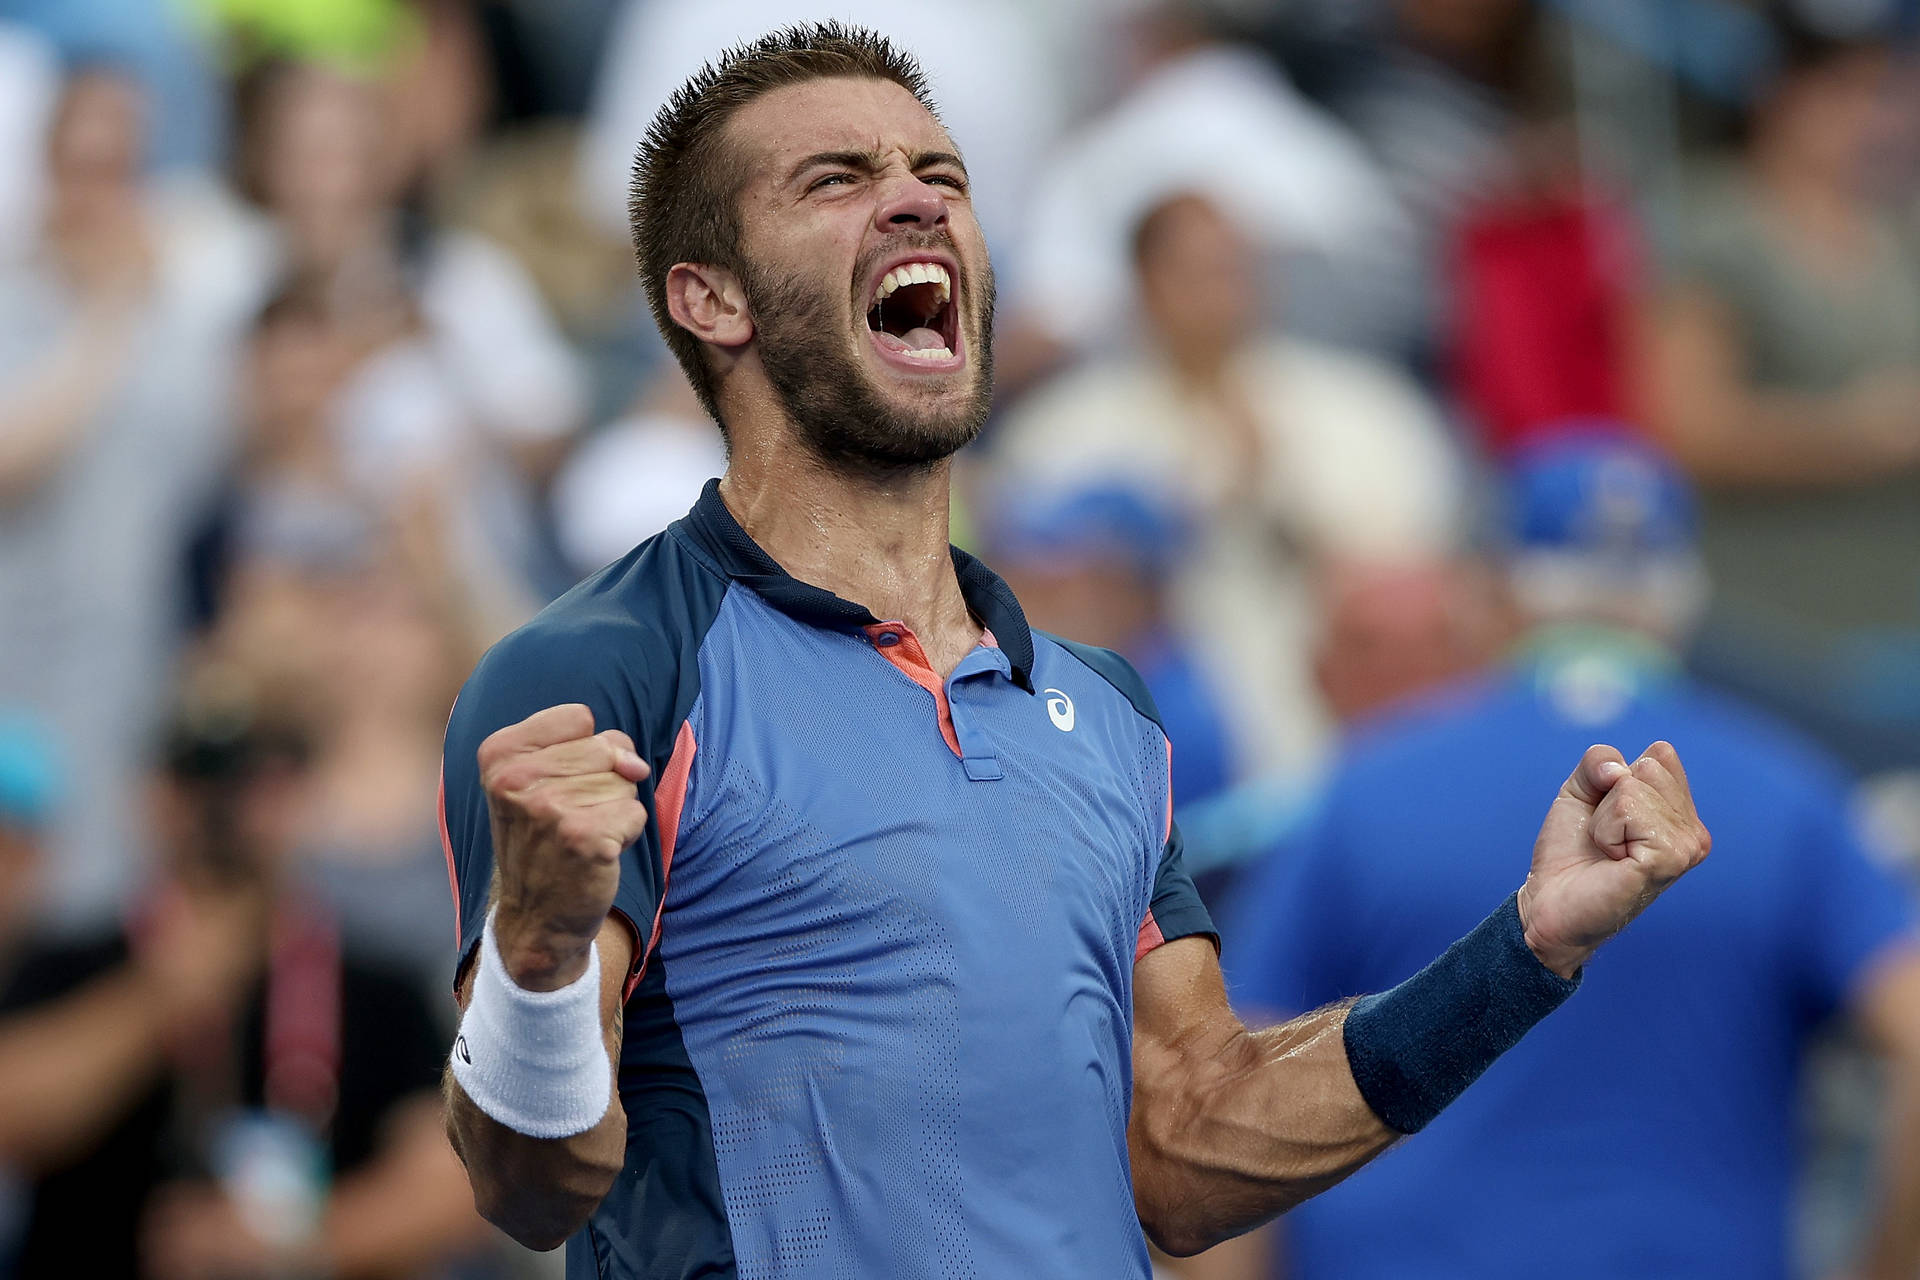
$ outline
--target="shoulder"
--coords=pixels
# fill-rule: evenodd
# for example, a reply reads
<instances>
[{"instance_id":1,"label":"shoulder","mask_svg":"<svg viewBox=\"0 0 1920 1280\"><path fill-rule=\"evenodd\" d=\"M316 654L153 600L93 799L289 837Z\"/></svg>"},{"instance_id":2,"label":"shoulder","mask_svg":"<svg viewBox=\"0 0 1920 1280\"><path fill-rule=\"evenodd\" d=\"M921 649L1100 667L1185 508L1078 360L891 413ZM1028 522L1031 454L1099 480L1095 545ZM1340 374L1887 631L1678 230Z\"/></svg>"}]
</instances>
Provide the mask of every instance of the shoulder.
<instances>
[{"instance_id":1,"label":"shoulder","mask_svg":"<svg viewBox=\"0 0 1920 1280\"><path fill-rule=\"evenodd\" d=\"M1068 659L1098 676L1116 697L1115 705L1124 705L1140 718L1150 723L1165 737L1163 721L1147 685L1130 663L1114 651L1073 641L1044 632L1035 631L1036 653L1040 653L1050 646ZM1036 666L1036 683L1044 671Z\"/></svg>"},{"instance_id":2,"label":"shoulder","mask_svg":"<svg viewBox=\"0 0 1920 1280\"><path fill-rule=\"evenodd\" d=\"M462 690L449 726L449 738L468 739L475 745L488 733L543 708L565 702L582 702L594 709L597 719L627 730L662 729L672 709L690 702L698 651L726 593L729 580L671 527L583 581L486 652Z\"/></svg>"}]
</instances>

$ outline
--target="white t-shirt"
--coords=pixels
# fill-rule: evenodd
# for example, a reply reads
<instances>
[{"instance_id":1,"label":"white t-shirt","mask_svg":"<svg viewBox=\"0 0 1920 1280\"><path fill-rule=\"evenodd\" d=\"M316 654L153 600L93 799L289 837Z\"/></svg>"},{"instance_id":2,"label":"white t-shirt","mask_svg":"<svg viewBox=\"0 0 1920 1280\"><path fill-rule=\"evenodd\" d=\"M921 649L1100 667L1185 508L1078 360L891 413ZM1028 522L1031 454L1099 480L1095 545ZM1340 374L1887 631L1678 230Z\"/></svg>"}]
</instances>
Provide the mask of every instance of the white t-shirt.
<instances>
[{"instance_id":1,"label":"white t-shirt","mask_svg":"<svg viewBox=\"0 0 1920 1280\"><path fill-rule=\"evenodd\" d=\"M1458 545L1464 520L1465 473L1436 410L1414 383L1393 366L1367 357L1297 340L1273 339L1248 346L1234 370L1262 431L1263 470L1253 487L1253 510L1235 509L1225 501L1242 465L1224 442L1230 433L1206 429L1214 410L1187 394L1165 366L1150 357L1085 365L1036 390L1013 411L995 438L988 468L1020 486L1074 488L1113 482L1163 496L1199 517L1196 542L1175 580L1175 622L1185 629L1231 719L1241 757L1256 771L1294 771L1314 764L1330 729L1309 669L1317 622L1307 573L1317 560L1405 563L1446 555Z\"/></svg>"},{"instance_id":2,"label":"white t-shirt","mask_svg":"<svg viewBox=\"0 0 1920 1280\"><path fill-rule=\"evenodd\" d=\"M585 575L607 565L691 510L707 480L725 471L726 455L715 423L658 414L640 414L614 422L582 441L556 476L550 501L560 548L574 570Z\"/></svg>"},{"instance_id":3,"label":"white t-shirt","mask_svg":"<svg viewBox=\"0 0 1920 1280\"><path fill-rule=\"evenodd\" d=\"M1336 307L1354 314L1323 334L1374 339L1386 323L1367 318L1396 306L1395 274L1413 259L1413 233L1389 185L1355 137L1329 115L1303 97L1265 56L1232 45L1191 51L1158 67L1114 108L1062 140L1027 206L1016 287L1006 291L1010 307L1038 321L1055 339L1086 352L1129 338L1127 318L1136 307L1130 239L1141 218L1162 200L1184 193L1209 197L1233 218L1263 253L1338 264L1338 288L1291 300L1290 310L1323 311Z\"/></svg>"}]
</instances>

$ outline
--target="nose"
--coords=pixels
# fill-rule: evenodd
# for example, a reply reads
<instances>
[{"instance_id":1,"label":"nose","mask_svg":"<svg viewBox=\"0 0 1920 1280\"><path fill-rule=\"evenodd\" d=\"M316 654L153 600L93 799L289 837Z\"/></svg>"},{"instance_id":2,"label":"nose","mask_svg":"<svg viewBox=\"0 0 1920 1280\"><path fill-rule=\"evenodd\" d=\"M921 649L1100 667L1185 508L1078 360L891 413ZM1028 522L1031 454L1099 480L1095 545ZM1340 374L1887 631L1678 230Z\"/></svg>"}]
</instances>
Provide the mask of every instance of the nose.
<instances>
[{"instance_id":1,"label":"nose","mask_svg":"<svg viewBox=\"0 0 1920 1280\"><path fill-rule=\"evenodd\" d=\"M909 173L902 173L887 179L876 207L875 221L877 229L883 232L905 226L932 228L944 226L948 219L947 203L940 189Z\"/></svg>"}]
</instances>

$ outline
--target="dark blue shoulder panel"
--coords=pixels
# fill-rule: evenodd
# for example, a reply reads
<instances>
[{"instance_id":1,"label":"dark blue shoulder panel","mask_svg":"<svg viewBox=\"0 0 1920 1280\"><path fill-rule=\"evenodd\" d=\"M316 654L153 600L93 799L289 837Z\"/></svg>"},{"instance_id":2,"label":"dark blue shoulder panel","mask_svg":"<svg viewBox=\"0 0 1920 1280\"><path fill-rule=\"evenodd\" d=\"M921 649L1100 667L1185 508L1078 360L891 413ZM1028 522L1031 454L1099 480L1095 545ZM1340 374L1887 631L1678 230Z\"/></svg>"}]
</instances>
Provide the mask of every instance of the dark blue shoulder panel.
<instances>
[{"instance_id":1,"label":"dark blue shoulder panel","mask_svg":"<svg viewBox=\"0 0 1920 1280\"><path fill-rule=\"evenodd\" d=\"M1219 947L1219 934L1184 865L1184 844L1177 822L1172 822L1156 873L1151 905L1152 919L1166 942L1184 936L1205 936ZM1074 642L1048 633L1035 633L1060 646L1119 691L1140 715L1152 722L1165 736L1165 729L1149 689L1130 663L1114 651Z\"/></svg>"},{"instance_id":2,"label":"dark blue shoulder panel","mask_svg":"<svg viewBox=\"0 0 1920 1280\"><path fill-rule=\"evenodd\" d=\"M443 798L449 861L457 891L461 967L469 960L484 923L493 868L490 825L477 765L477 749L488 735L551 705L578 702L591 708L597 730L619 728L630 735L658 778L673 748L677 731L699 693L697 652L728 585L668 533L655 537L574 588L487 651L459 695L447 728L443 766ZM625 858L616 905L646 938L662 893L659 831L652 825ZM652 805L652 778L639 787L642 800Z\"/></svg>"},{"instance_id":3,"label":"dark blue shoulder panel","mask_svg":"<svg viewBox=\"0 0 1920 1280\"><path fill-rule=\"evenodd\" d=\"M1049 633L1036 633L1060 646L1099 675L1126 697L1137 712L1165 731L1158 709L1145 683L1127 660L1113 651L1072 641Z\"/></svg>"},{"instance_id":4,"label":"dark blue shoulder panel","mask_svg":"<svg viewBox=\"0 0 1920 1280\"><path fill-rule=\"evenodd\" d=\"M579 585L488 652L465 685L448 725L442 792L448 849L461 924L460 960L470 958L484 923L493 866L490 826L476 759L479 744L491 733L547 706L578 701L592 709L597 728L620 728L629 734L653 771L639 794L652 807L652 779L661 776L699 691L698 651L728 589L728 578L670 529ZM685 1280L736 1276L704 1092L683 1044L665 984L663 959L656 954L627 1002L618 1086L629 1124L626 1166L586 1228L567 1242L569 1280ZM616 906L634 926L643 950L664 891L658 826L652 824L624 858Z\"/></svg>"}]
</instances>

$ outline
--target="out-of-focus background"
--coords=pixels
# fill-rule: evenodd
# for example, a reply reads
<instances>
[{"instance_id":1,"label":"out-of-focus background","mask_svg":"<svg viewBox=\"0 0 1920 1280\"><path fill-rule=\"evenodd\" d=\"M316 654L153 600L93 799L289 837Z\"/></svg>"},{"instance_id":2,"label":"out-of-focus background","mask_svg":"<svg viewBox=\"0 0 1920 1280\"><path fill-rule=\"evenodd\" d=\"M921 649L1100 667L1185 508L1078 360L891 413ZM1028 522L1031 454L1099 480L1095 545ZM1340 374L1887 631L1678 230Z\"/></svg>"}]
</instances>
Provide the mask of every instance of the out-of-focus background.
<instances>
[{"instance_id":1,"label":"out-of-focus background","mask_svg":"<svg viewBox=\"0 0 1920 1280\"><path fill-rule=\"evenodd\" d=\"M960 466L958 537L1006 573L1039 626L1121 651L1142 670L1168 722L1187 857L1223 924L1263 914L1254 893L1324 819L1353 746L1526 670L1576 739L1658 685L1741 710L1725 752L1831 772L1832 808L1878 879L1832 911L1836 939L1904 893L1920 849L1920 56L1909 4L1883 0L987 0L0 0L0 1096L0 1275L550 1274L476 1221L433 1114L451 1015L452 912L434 809L440 737L451 700L479 652L559 592L682 514L725 457L648 318L626 243L626 178L633 145L669 89L722 45L792 19L841 15L887 31L920 56L971 168L1000 279L996 413ZM1797 1007L1787 1053L1816 1055L1783 1131L1809 1137L1774 1244L1794 1275L1852 1266L1874 1228L1888 1052L1849 1031L1872 938ZM1438 795L1535 763L1518 731L1412 773ZM1494 1275L1432 1268L1410 1227L1403 1275ZM1497 852L1509 883L1525 868L1527 832ZM1412 837L1432 863L1454 857L1440 828ZM1763 771L1722 805L1778 791Z\"/></svg>"}]
</instances>

